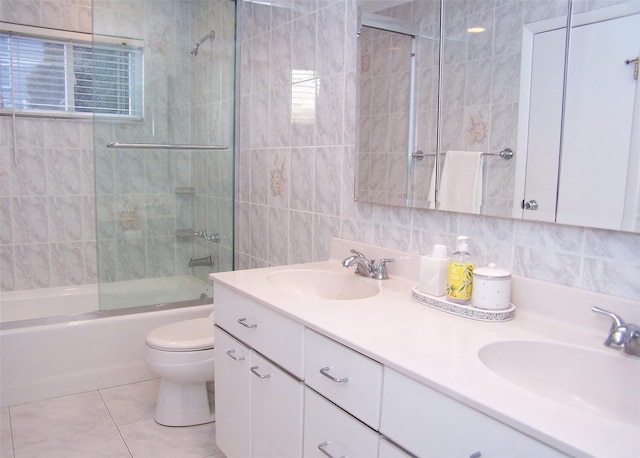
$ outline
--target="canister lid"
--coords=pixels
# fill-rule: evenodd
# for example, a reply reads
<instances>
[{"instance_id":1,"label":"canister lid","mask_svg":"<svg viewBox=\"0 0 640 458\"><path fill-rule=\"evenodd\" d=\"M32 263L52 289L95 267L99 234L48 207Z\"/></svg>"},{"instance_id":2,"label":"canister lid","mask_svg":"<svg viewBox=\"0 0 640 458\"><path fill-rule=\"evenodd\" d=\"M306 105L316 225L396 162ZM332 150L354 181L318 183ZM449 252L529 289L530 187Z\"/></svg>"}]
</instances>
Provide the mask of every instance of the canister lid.
<instances>
[{"instance_id":1,"label":"canister lid","mask_svg":"<svg viewBox=\"0 0 640 458\"><path fill-rule=\"evenodd\" d=\"M488 266L475 268L473 272L473 275L478 277L496 279L507 279L511 278L511 273L507 270L499 267L494 263L489 263Z\"/></svg>"}]
</instances>

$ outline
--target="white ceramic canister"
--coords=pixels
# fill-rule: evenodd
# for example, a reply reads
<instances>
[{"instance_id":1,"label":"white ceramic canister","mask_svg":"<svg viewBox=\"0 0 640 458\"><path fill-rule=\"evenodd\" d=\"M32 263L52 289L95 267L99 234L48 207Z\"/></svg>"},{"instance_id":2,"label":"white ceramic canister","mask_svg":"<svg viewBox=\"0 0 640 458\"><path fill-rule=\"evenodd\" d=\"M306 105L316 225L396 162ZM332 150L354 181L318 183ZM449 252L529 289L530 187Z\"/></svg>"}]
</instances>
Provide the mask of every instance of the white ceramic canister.
<instances>
[{"instance_id":1,"label":"white ceramic canister","mask_svg":"<svg viewBox=\"0 0 640 458\"><path fill-rule=\"evenodd\" d=\"M494 310L506 309L510 307L511 277L511 273L504 269L497 267L495 263L491 263L486 267L478 267L473 270L473 287L472 300L473 306L483 309Z\"/></svg>"}]
</instances>

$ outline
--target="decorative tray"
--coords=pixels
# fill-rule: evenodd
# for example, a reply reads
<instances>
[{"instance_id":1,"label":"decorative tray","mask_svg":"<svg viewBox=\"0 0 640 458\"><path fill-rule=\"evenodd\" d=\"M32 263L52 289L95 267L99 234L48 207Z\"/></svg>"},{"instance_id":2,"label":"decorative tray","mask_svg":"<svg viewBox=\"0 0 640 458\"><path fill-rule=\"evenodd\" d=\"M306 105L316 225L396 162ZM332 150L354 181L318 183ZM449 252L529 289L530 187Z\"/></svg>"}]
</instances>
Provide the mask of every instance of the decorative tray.
<instances>
[{"instance_id":1,"label":"decorative tray","mask_svg":"<svg viewBox=\"0 0 640 458\"><path fill-rule=\"evenodd\" d=\"M448 313L479 321L491 321L498 322L511 320L515 318L515 306L511 303L509 308L500 310L488 310L476 308L471 305L465 305L453 303L440 298L434 297L418 291L417 286L412 289L412 298L418 302Z\"/></svg>"}]
</instances>

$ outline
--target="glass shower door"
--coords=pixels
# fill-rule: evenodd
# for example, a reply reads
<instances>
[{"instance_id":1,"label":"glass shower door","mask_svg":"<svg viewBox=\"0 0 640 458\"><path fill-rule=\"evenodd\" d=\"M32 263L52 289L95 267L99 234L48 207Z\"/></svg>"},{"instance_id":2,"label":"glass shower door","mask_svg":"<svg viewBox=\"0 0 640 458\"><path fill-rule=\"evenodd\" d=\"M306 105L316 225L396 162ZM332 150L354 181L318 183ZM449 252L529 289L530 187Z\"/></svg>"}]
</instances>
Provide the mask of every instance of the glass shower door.
<instances>
[{"instance_id":1,"label":"glass shower door","mask_svg":"<svg viewBox=\"0 0 640 458\"><path fill-rule=\"evenodd\" d=\"M107 114L95 116L95 159L98 273L101 310L199 300L211 302L210 272L233 270L233 198L235 35L235 1L186 2L178 0L94 0L94 35L134 38L141 45L143 70L140 77L125 64L119 69L118 78L130 87L130 99L120 95L118 102L127 108L135 95L142 95L142 111L117 120Z\"/></svg>"}]
</instances>

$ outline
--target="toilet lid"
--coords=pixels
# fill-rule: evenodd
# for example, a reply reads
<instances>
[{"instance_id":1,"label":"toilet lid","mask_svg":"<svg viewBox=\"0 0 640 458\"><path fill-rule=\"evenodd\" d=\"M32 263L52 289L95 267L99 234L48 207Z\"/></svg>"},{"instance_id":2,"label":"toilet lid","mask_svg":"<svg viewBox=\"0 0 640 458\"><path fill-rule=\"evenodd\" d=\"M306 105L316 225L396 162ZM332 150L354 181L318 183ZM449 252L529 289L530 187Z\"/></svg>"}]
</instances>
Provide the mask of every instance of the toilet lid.
<instances>
[{"instance_id":1,"label":"toilet lid","mask_svg":"<svg viewBox=\"0 0 640 458\"><path fill-rule=\"evenodd\" d=\"M176 351L189 351L210 349L214 348L214 326L213 319L209 317L189 320L172 323L153 329L146 337L146 342L150 347L161 350Z\"/></svg>"}]
</instances>

